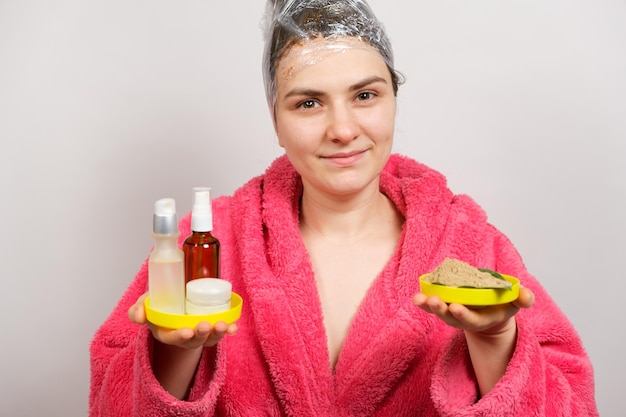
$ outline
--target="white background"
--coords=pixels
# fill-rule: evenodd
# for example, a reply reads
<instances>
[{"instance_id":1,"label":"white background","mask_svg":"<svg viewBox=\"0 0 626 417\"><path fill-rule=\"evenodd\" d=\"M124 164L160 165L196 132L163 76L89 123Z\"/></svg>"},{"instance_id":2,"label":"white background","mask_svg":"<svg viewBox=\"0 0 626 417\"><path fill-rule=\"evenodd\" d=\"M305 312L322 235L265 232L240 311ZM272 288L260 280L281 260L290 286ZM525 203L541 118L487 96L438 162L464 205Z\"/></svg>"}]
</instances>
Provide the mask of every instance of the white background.
<instances>
[{"instance_id":1,"label":"white background","mask_svg":"<svg viewBox=\"0 0 626 417\"><path fill-rule=\"evenodd\" d=\"M180 213L190 210L192 186L212 186L215 196L228 193L265 168L279 153L264 100L260 64L263 41L259 25L264 1L66 0L0 0L0 220L1 278L0 414L8 416L86 416L89 382L89 344L95 330L107 317L150 249L153 201L164 196L175 197ZM601 416L622 416L626 376L624 306L626 209L626 1L622 0L417 0L371 0L371 5L386 25L395 48L397 66L408 78L400 93L395 150L411 156L445 173L454 192L470 194L486 209L492 222L509 236L521 252L530 271L540 279L578 328L595 367Z\"/></svg>"}]
</instances>

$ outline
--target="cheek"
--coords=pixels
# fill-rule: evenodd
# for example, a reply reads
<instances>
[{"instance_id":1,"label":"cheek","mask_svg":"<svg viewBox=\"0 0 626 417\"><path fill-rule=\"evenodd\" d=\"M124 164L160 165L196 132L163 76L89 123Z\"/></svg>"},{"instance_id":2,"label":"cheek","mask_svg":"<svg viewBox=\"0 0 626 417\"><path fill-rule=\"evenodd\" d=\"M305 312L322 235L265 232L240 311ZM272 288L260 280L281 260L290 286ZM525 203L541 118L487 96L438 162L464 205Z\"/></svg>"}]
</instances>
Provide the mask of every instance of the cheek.
<instances>
[{"instance_id":1,"label":"cheek","mask_svg":"<svg viewBox=\"0 0 626 417\"><path fill-rule=\"evenodd\" d=\"M310 143L314 135L315 125L301 119L285 117L279 117L276 121L276 131L278 138L279 145L284 148L295 149L306 148L308 143Z\"/></svg>"},{"instance_id":2,"label":"cheek","mask_svg":"<svg viewBox=\"0 0 626 417\"><path fill-rule=\"evenodd\" d=\"M300 130L297 124L291 122L285 118L277 119L276 126L276 131L278 139L279 146L285 149L291 149L298 146L298 142L295 138L301 138Z\"/></svg>"},{"instance_id":3,"label":"cheek","mask_svg":"<svg viewBox=\"0 0 626 417\"><path fill-rule=\"evenodd\" d=\"M277 135L279 146L285 148L287 140L286 140L289 134L288 124L285 122L284 117L282 117L278 114L276 114L274 122L276 135Z\"/></svg>"},{"instance_id":4,"label":"cheek","mask_svg":"<svg viewBox=\"0 0 626 417\"><path fill-rule=\"evenodd\" d=\"M365 126L366 124L366 130L376 139L380 141L389 141L393 139L395 124L395 112L388 111L373 115L366 119Z\"/></svg>"},{"instance_id":5,"label":"cheek","mask_svg":"<svg viewBox=\"0 0 626 417\"><path fill-rule=\"evenodd\" d=\"M395 99L393 104L387 112L385 116L386 123L381 124L385 130L387 136L389 140L393 139L395 128L396 114Z\"/></svg>"},{"instance_id":6,"label":"cheek","mask_svg":"<svg viewBox=\"0 0 626 417\"><path fill-rule=\"evenodd\" d=\"M280 147L285 148L285 144L283 138L280 127L277 122L275 125L275 129L278 140L278 143Z\"/></svg>"}]
</instances>

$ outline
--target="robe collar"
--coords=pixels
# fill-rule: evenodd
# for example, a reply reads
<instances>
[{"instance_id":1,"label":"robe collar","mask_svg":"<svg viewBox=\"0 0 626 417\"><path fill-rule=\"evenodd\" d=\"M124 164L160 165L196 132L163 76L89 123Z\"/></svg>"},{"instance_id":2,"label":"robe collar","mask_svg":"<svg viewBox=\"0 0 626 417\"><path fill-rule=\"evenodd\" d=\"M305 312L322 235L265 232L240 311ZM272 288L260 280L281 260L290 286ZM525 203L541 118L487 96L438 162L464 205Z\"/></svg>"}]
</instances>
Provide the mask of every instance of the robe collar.
<instances>
[{"instance_id":1,"label":"robe collar","mask_svg":"<svg viewBox=\"0 0 626 417\"><path fill-rule=\"evenodd\" d=\"M380 188L394 203L406 219L398 246L384 269L375 280L354 317L334 370L330 365L321 305L311 263L299 231L299 201L302 191L301 179L285 155L276 160L262 177L235 193L235 231L240 248L243 278L249 297L246 307L252 309L256 330L278 397L289 416L360 414L372 413L420 353L424 337L435 324L433 318L411 304L411 296L419 290L418 275L429 271L441 261L434 255L432 242L444 233L446 206L443 202L452 198L442 175L408 158L392 155L380 178Z\"/></svg>"}]
</instances>

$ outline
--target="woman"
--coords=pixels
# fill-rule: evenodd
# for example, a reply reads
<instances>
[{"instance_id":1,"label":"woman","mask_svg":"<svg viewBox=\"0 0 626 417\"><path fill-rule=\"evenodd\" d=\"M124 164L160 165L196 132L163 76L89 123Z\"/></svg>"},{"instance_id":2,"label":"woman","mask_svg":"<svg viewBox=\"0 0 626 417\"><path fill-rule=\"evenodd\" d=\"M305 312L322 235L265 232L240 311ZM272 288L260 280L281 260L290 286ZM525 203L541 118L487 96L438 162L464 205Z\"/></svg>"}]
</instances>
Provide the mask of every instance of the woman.
<instances>
[{"instance_id":1,"label":"woman","mask_svg":"<svg viewBox=\"0 0 626 417\"><path fill-rule=\"evenodd\" d=\"M147 268L145 263L113 313L97 332L92 347L91 416L190 416L288 415L293 416L461 416L598 415L593 396L593 370L574 329L537 281L526 270L515 249L505 236L487 222L484 213L470 198L453 195L440 174L412 160L391 154L399 77L394 70L391 49L382 27L364 1L319 1L270 2L264 70L268 100L279 142L287 154L274 162L263 176L253 179L231 196L214 200L214 233L222 243L222 275L245 300L242 317L236 325L202 323L194 329L166 330L146 323L143 301L147 287ZM518 299L510 304L474 310L420 294L417 276L434 269L447 256L519 277L523 285ZM181 236L189 235L189 215L181 220Z\"/></svg>"}]
</instances>

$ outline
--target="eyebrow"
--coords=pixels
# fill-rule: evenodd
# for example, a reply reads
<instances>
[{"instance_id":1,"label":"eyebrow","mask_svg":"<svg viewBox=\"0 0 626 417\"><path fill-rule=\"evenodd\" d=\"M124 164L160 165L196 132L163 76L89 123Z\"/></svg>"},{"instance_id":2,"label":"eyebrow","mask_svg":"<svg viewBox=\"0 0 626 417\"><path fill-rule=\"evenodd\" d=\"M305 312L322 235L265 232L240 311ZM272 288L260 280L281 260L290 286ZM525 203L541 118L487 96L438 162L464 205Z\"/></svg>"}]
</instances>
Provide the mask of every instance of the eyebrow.
<instances>
[{"instance_id":1,"label":"eyebrow","mask_svg":"<svg viewBox=\"0 0 626 417\"><path fill-rule=\"evenodd\" d=\"M322 91L309 88L295 88L287 93L284 98L286 99L295 96L322 96L326 94ZM361 89L369 85L377 82L381 82L387 84L387 79L377 76L373 76L365 79L354 84L349 87L349 91L356 91Z\"/></svg>"},{"instance_id":2,"label":"eyebrow","mask_svg":"<svg viewBox=\"0 0 626 417\"><path fill-rule=\"evenodd\" d=\"M377 76L372 76L360 82L355 84L350 87L350 91L354 91L359 90L369 85L377 82L381 82L387 84L387 80L384 78Z\"/></svg>"}]
</instances>

